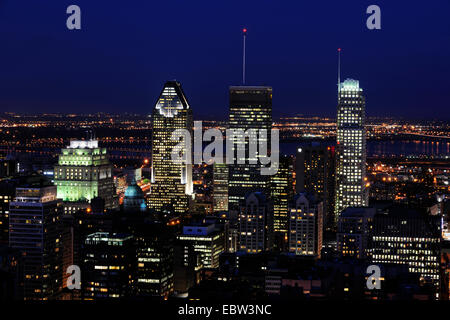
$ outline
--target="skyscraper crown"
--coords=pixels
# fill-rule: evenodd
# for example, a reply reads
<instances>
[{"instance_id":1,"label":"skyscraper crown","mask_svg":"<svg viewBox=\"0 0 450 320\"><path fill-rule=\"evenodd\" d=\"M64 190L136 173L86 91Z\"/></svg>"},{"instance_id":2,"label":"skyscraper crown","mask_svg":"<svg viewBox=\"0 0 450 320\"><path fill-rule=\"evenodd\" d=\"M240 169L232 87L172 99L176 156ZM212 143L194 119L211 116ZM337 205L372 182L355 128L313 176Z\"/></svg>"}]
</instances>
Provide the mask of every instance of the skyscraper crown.
<instances>
[{"instance_id":1,"label":"skyscraper crown","mask_svg":"<svg viewBox=\"0 0 450 320\"><path fill-rule=\"evenodd\" d=\"M344 82L340 83L340 91L362 91L362 90L359 86L359 82L358 80L350 79L346 79Z\"/></svg>"},{"instance_id":2,"label":"skyscraper crown","mask_svg":"<svg viewBox=\"0 0 450 320\"><path fill-rule=\"evenodd\" d=\"M159 112L162 115L166 117L172 117L177 116L178 110L189 109L189 105L183 91L180 83L176 81L170 81L166 82L158 100L155 107Z\"/></svg>"}]
</instances>

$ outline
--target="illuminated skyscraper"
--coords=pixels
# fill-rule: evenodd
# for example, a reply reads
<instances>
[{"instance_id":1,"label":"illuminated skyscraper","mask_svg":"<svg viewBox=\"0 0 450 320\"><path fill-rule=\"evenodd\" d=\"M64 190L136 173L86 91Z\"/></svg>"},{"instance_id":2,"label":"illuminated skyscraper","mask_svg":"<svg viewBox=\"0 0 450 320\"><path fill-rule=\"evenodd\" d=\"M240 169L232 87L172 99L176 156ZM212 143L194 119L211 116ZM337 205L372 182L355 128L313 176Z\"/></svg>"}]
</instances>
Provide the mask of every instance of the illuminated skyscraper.
<instances>
[{"instance_id":1,"label":"illuminated skyscraper","mask_svg":"<svg viewBox=\"0 0 450 320\"><path fill-rule=\"evenodd\" d=\"M179 145L180 141L175 141L171 139L172 133L177 129L185 129L192 133L192 111L185 96L180 83L175 81L167 81L153 110L152 119L152 167L151 190L148 202L149 207L157 210L166 209L179 213L185 213L189 206L189 196L193 193L192 172L192 164L189 164L184 161L172 161L171 156L172 151L176 148L180 148L180 153L185 151Z\"/></svg>"},{"instance_id":2,"label":"illuminated skyscraper","mask_svg":"<svg viewBox=\"0 0 450 320\"><path fill-rule=\"evenodd\" d=\"M232 86L230 89L230 100L229 129L237 129L247 131L248 129L267 130L267 148L269 154L271 149L270 142L270 131L272 127L272 88L263 86ZM232 139L235 144L234 151L234 163L229 165L229 210L238 213L240 201L244 200L246 194L257 191L263 192L266 197L270 197L270 176L266 175L261 175L261 163L253 164L248 163L242 164L237 163L236 141L245 139L237 135ZM245 140L245 154L248 161L249 156L249 148L248 137ZM259 136L259 142L265 143L263 139Z\"/></svg>"},{"instance_id":3,"label":"illuminated skyscraper","mask_svg":"<svg viewBox=\"0 0 450 320\"><path fill-rule=\"evenodd\" d=\"M213 195L214 209L213 207L214 212L228 211L228 165L224 163L220 164L215 162L213 165Z\"/></svg>"},{"instance_id":4,"label":"illuminated skyscraper","mask_svg":"<svg viewBox=\"0 0 450 320\"><path fill-rule=\"evenodd\" d=\"M102 198L105 202L105 209L112 209L117 207L117 200L114 194L114 183L112 173L112 165L110 164L106 148L99 148L97 140L90 140L86 141L71 141L69 147L62 149L58 162L54 170L55 184L57 187L57 198L64 200L64 209L66 213L73 213L79 209L87 207L89 202L96 197Z\"/></svg>"},{"instance_id":5,"label":"illuminated skyscraper","mask_svg":"<svg viewBox=\"0 0 450 320\"><path fill-rule=\"evenodd\" d=\"M274 221L274 232L281 234L283 239L287 236L288 228L288 215L289 217L288 206L289 202L292 198L293 194L293 162L291 158L287 156L282 156L280 160L278 171L275 175L271 176L272 183L271 184L271 194L273 202L274 212L273 223Z\"/></svg>"},{"instance_id":6,"label":"illuminated skyscraper","mask_svg":"<svg viewBox=\"0 0 450 320\"><path fill-rule=\"evenodd\" d=\"M364 183L364 179L366 172L366 141L365 118L365 101L362 90L359 86L359 81L348 79L339 84L339 93L337 119L337 144L336 167L336 190L335 213L335 226L341 212L348 207L364 207L368 205L368 193Z\"/></svg>"}]
</instances>

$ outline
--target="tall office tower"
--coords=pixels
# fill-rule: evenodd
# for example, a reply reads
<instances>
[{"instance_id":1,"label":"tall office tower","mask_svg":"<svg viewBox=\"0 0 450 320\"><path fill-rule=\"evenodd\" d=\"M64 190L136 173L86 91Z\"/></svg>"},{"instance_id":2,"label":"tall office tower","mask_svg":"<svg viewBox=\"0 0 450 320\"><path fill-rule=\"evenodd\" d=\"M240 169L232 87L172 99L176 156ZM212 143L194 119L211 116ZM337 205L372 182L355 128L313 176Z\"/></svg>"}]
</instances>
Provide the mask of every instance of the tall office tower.
<instances>
[{"instance_id":1,"label":"tall office tower","mask_svg":"<svg viewBox=\"0 0 450 320\"><path fill-rule=\"evenodd\" d=\"M322 248L323 232L323 202L310 193L299 193L294 198L290 205L289 228L289 251L299 255L320 257Z\"/></svg>"},{"instance_id":2,"label":"tall office tower","mask_svg":"<svg viewBox=\"0 0 450 320\"><path fill-rule=\"evenodd\" d=\"M97 196L105 200L105 209L115 209L118 205L117 200L114 194L114 183L112 173L112 166L109 161L106 148L99 148L97 140L89 140L87 141L71 141L69 146L63 149L59 156L58 165L55 166L54 173L55 184L57 187L57 198L64 200L64 209L65 213L72 214L80 209L84 209L88 207L91 200Z\"/></svg>"},{"instance_id":3,"label":"tall office tower","mask_svg":"<svg viewBox=\"0 0 450 320\"><path fill-rule=\"evenodd\" d=\"M213 165L213 208L214 212L228 211L228 165L224 163L223 164L215 163Z\"/></svg>"},{"instance_id":4,"label":"tall office tower","mask_svg":"<svg viewBox=\"0 0 450 320\"><path fill-rule=\"evenodd\" d=\"M183 129L187 130L192 134L193 121L192 116L192 110L189 105L180 83L175 81L166 82L152 113L152 166L151 191L148 200L148 207L158 210L165 209L178 213L185 213L189 207L189 196L193 193L192 170L192 165L183 160L172 161L171 157L172 150L176 150L180 153L187 155L178 141L173 141L171 138L172 133L178 129Z\"/></svg>"},{"instance_id":5,"label":"tall office tower","mask_svg":"<svg viewBox=\"0 0 450 320\"><path fill-rule=\"evenodd\" d=\"M282 238L287 237L288 228L289 202L292 198L293 194L293 162L290 156L281 156L279 162L279 166L278 171L275 175L271 176L271 195L273 203L273 216L274 232L282 235Z\"/></svg>"},{"instance_id":6,"label":"tall office tower","mask_svg":"<svg viewBox=\"0 0 450 320\"><path fill-rule=\"evenodd\" d=\"M341 256L346 256L360 259L364 259L370 256L369 244L372 234L375 212L375 208L355 207L349 207L342 212L338 219L337 236L337 250Z\"/></svg>"},{"instance_id":7,"label":"tall office tower","mask_svg":"<svg viewBox=\"0 0 450 320\"><path fill-rule=\"evenodd\" d=\"M177 237L177 239L184 247L185 266L187 266L190 259L188 255L190 248L193 248L193 252L199 254L203 267L208 268L219 268L219 255L225 251L225 237L224 230L216 229L215 224L200 224L198 225L194 225L184 226L182 234Z\"/></svg>"},{"instance_id":8,"label":"tall office tower","mask_svg":"<svg viewBox=\"0 0 450 320\"><path fill-rule=\"evenodd\" d=\"M240 249L248 253L253 254L271 250L273 245L273 219L271 210L273 206L265 195L260 192L255 192L248 195L241 203L239 219L239 243Z\"/></svg>"},{"instance_id":9,"label":"tall office tower","mask_svg":"<svg viewBox=\"0 0 450 320\"><path fill-rule=\"evenodd\" d=\"M56 197L56 186L47 186L45 187L29 187L17 188L15 200L10 202L9 237L9 246L21 250L24 264L23 268L24 300L46 300L56 298L62 287L62 278L63 272L62 268L61 213L61 203Z\"/></svg>"},{"instance_id":10,"label":"tall office tower","mask_svg":"<svg viewBox=\"0 0 450 320\"><path fill-rule=\"evenodd\" d=\"M377 264L400 264L408 266L409 272L419 274L421 281L433 284L437 290L440 286L440 264L441 260L440 255L441 241L441 217L418 212L414 210L394 205L375 215L371 245L371 253L372 263Z\"/></svg>"},{"instance_id":11,"label":"tall office tower","mask_svg":"<svg viewBox=\"0 0 450 320\"><path fill-rule=\"evenodd\" d=\"M248 131L248 129L267 130L267 147L269 154L271 149L270 142L270 136L272 125L272 88L261 86L232 86L229 91L230 99L229 124L229 129ZM246 195L252 192L259 191L264 193L266 197L270 197L270 176L266 175L260 175L261 163L253 164L248 163L242 164L237 164L237 141L245 141L245 145L240 147L245 149L245 156L248 161L249 155L249 146L248 139L237 133L233 138L234 146L233 164L229 164L229 210L236 214L239 212L240 201L244 200ZM258 140L264 143L264 139L261 138ZM258 158L259 154L255 156Z\"/></svg>"},{"instance_id":12,"label":"tall office tower","mask_svg":"<svg viewBox=\"0 0 450 320\"><path fill-rule=\"evenodd\" d=\"M99 232L88 235L85 241L84 256L81 273L82 277L83 297L86 300L111 299L128 297L132 295L131 290L134 278L135 254L133 244L133 236L126 234L120 234L112 233Z\"/></svg>"},{"instance_id":13,"label":"tall office tower","mask_svg":"<svg viewBox=\"0 0 450 320\"><path fill-rule=\"evenodd\" d=\"M348 79L339 84L339 95L337 117L337 143L336 170L335 225L337 225L338 218L341 212L348 207L363 207L368 206L368 193L364 183L364 179L366 172L366 141L365 118L365 101L362 90L359 86L359 81Z\"/></svg>"},{"instance_id":14,"label":"tall office tower","mask_svg":"<svg viewBox=\"0 0 450 320\"><path fill-rule=\"evenodd\" d=\"M318 196L323 202L323 208L325 229L330 230L334 223L334 208L335 186L335 146L328 144L319 142L303 143L297 150L295 171L296 169L296 190L298 193L303 192L311 192Z\"/></svg>"}]
</instances>

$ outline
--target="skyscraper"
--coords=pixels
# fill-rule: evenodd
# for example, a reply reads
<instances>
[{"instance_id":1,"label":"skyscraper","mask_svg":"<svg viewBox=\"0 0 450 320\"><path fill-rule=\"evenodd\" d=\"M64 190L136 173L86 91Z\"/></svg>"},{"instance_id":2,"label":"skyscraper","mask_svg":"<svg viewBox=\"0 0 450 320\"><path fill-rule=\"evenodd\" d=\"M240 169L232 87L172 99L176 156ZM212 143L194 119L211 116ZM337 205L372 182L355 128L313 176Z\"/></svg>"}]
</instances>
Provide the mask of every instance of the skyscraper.
<instances>
[{"instance_id":1,"label":"skyscraper","mask_svg":"<svg viewBox=\"0 0 450 320\"><path fill-rule=\"evenodd\" d=\"M272 88L264 86L232 86L229 91L230 97L229 129L248 131L248 129L266 130L267 134L267 147L269 154L271 149L270 142L270 136L272 125ZM233 137L234 147L233 164L229 164L229 210L238 213L240 201L244 199L246 194L257 191L263 192L266 197L270 197L270 176L266 175L261 175L261 163L253 164L248 163L242 164L237 164L237 141L245 141L244 149L247 161L249 157L249 140L237 134ZM259 136L259 141L264 143L263 139ZM257 158L261 157L259 153L255 157Z\"/></svg>"},{"instance_id":2,"label":"skyscraper","mask_svg":"<svg viewBox=\"0 0 450 320\"><path fill-rule=\"evenodd\" d=\"M213 208L214 212L228 211L228 165L224 163L220 164L221 163L214 163L213 166Z\"/></svg>"},{"instance_id":3,"label":"skyscraper","mask_svg":"<svg viewBox=\"0 0 450 320\"><path fill-rule=\"evenodd\" d=\"M342 211L348 207L364 207L368 205L368 194L364 183L364 179L366 172L366 142L365 119L365 101L362 90L359 86L359 81L348 79L339 84L338 110L337 113L337 144L336 167L336 179L335 214L334 221L336 226L339 215Z\"/></svg>"},{"instance_id":4,"label":"skyscraper","mask_svg":"<svg viewBox=\"0 0 450 320\"><path fill-rule=\"evenodd\" d=\"M62 287L62 255L63 251L61 237L61 204L56 197L56 187L52 186L44 187L29 187L17 188L15 200L10 202L9 237L9 246L21 251L24 263L23 268L24 300L41 300L56 299Z\"/></svg>"},{"instance_id":5,"label":"skyscraper","mask_svg":"<svg viewBox=\"0 0 450 320\"><path fill-rule=\"evenodd\" d=\"M148 200L149 207L157 210L166 209L178 213L182 213L186 212L189 206L189 196L193 193L192 174L192 164L182 160L172 161L171 155L174 148L180 148L179 152L184 152L179 145L179 141L175 141L171 139L172 133L178 129L185 129L192 133L192 111L185 96L180 83L176 81L167 81L155 106L152 115L152 166L151 191Z\"/></svg>"},{"instance_id":6,"label":"skyscraper","mask_svg":"<svg viewBox=\"0 0 450 320\"><path fill-rule=\"evenodd\" d=\"M309 192L313 193L323 201L324 224L326 229L330 229L334 222L334 212L335 182L335 146L326 143L314 142L302 144L297 150L296 159L296 192Z\"/></svg>"},{"instance_id":7,"label":"skyscraper","mask_svg":"<svg viewBox=\"0 0 450 320\"><path fill-rule=\"evenodd\" d=\"M288 230L289 210L288 211L289 202L292 198L293 194L293 162L290 156L282 156L280 159L278 171L275 175L271 176L271 195L273 202L274 215L273 219L274 227L274 232L280 235L283 240L287 235Z\"/></svg>"},{"instance_id":8,"label":"skyscraper","mask_svg":"<svg viewBox=\"0 0 450 320\"><path fill-rule=\"evenodd\" d=\"M71 141L69 146L63 149L59 157L58 163L55 167L54 172L55 185L57 186L57 198L64 200L64 209L65 213L73 213L82 208L86 208L91 200L96 197L102 198L105 202L105 209L111 209L116 208L118 204L114 192L114 183L112 173L112 166L109 161L107 150L98 146L98 141L93 139L85 141Z\"/></svg>"}]
</instances>

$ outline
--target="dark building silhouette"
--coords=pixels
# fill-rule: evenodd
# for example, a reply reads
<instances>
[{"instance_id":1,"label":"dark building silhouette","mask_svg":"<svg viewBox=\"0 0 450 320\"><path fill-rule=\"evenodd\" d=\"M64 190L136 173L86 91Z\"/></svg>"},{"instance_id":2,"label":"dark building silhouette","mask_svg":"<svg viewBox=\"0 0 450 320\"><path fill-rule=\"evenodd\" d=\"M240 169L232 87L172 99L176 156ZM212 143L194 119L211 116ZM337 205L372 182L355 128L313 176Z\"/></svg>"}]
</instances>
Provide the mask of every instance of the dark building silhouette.
<instances>
[{"instance_id":1,"label":"dark building silhouette","mask_svg":"<svg viewBox=\"0 0 450 320\"><path fill-rule=\"evenodd\" d=\"M235 134L234 137L226 137L234 142L233 154L233 164L229 164L229 174L228 207L230 211L238 212L240 203L244 198L246 194L257 191L264 193L268 197L270 197L270 175L261 175L260 171L262 163L251 164L248 162L249 158L249 140L245 136L244 132L250 129L262 130L266 130L267 134L267 147L268 153L271 153L270 137L272 126L272 88L261 86L232 86L229 90L229 130L244 130ZM239 156L237 144L238 140L246 143L240 147L245 150L245 157ZM238 163L239 160L245 161L245 163ZM263 142L261 138L258 141Z\"/></svg>"}]
</instances>

